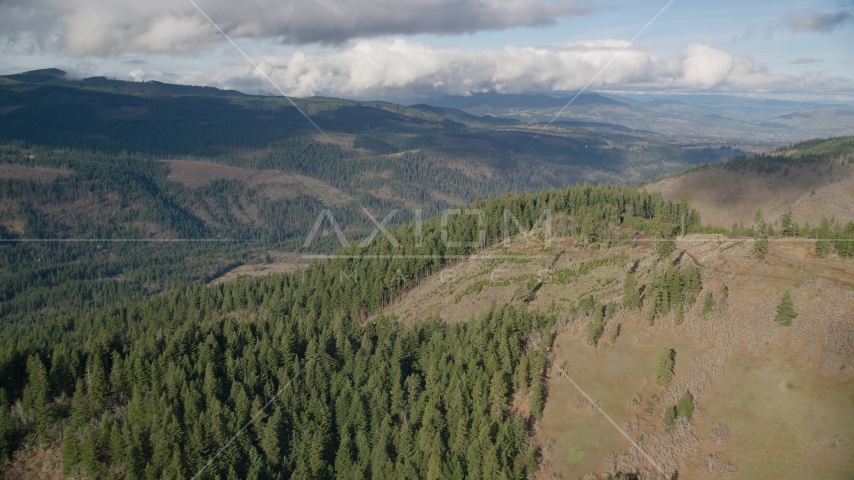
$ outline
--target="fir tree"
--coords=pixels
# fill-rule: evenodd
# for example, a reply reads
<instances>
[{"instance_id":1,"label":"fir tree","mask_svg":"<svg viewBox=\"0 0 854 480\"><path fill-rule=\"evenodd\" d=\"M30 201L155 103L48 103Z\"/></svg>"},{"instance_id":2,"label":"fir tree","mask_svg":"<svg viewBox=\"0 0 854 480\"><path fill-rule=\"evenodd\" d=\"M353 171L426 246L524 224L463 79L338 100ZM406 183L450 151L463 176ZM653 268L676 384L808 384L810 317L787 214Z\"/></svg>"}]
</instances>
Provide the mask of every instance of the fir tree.
<instances>
[{"instance_id":1,"label":"fir tree","mask_svg":"<svg viewBox=\"0 0 854 480\"><path fill-rule=\"evenodd\" d=\"M778 306L775 321L782 326L790 326L793 319L795 319L798 315L794 308L794 306L789 292L788 290L783 293L782 298Z\"/></svg>"},{"instance_id":2,"label":"fir tree","mask_svg":"<svg viewBox=\"0 0 854 480\"><path fill-rule=\"evenodd\" d=\"M762 215L761 210L757 209L754 219L754 255L759 258L764 258L768 252L768 227Z\"/></svg>"},{"instance_id":3,"label":"fir tree","mask_svg":"<svg viewBox=\"0 0 854 480\"><path fill-rule=\"evenodd\" d=\"M671 406L672 407L666 407L663 413L662 424L667 428L671 427L674 425L677 415L676 408Z\"/></svg>"},{"instance_id":4,"label":"fir tree","mask_svg":"<svg viewBox=\"0 0 854 480\"><path fill-rule=\"evenodd\" d=\"M41 440L46 440L46 430L48 426L54 419L54 413L50 393L50 389L47 372L44 365L41 360L37 355L33 355L28 359L27 364L28 384L24 391L23 401L24 407L32 411L34 416L36 427L36 432Z\"/></svg>"},{"instance_id":5,"label":"fir tree","mask_svg":"<svg viewBox=\"0 0 854 480\"><path fill-rule=\"evenodd\" d=\"M275 466L279 464L281 460L280 439L283 433L282 416L281 409L277 406L272 415L271 415L262 431L261 446L266 455L266 459L271 465Z\"/></svg>"},{"instance_id":6,"label":"fir tree","mask_svg":"<svg viewBox=\"0 0 854 480\"><path fill-rule=\"evenodd\" d=\"M670 348L665 348L661 354L659 359L657 371L657 384L661 386L667 386L670 382L674 374L675 360L676 351Z\"/></svg>"},{"instance_id":7,"label":"fir tree","mask_svg":"<svg viewBox=\"0 0 854 480\"><path fill-rule=\"evenodd\" d=\"M64 474L70 475L78 464L80 463L81 457L80 449L77 438L72 428L66 428L63 436L62 457L62 469Z\"/></svg>"},{"instance_id":8,"label":"fir tree","mask_svg":"<svg viewBox=\"0 0 854 480\"><path fill-rule=\"evenodd\" d=\"M687 419L691 422L694 409L694 404L692 395L687 391L679 400L676 406L676 412L678 417Z\"/></svg>"},{"instance_id":9,"label":"fir tree","mask_svg":"<svg viewBox=\"0 0 854 480\"><path fill-rule=\"evenodd\" d=\"M796 234L795 229L792 218L793 214L791 205L789 205L781 217L781 227L780 236L792 236Z\"/></svg>"},{"instance_id":10,"label":"fir tree","mask_svg":"<svg viewBox=\"0 0 854 480\"><path fill-rule=\"evenodd\" d=\"M95 478L99 476L100 468L101 466L98 453L99 449L97 443L97 439L89 427L84 427L82 437L80 452L80 460L87 475L91 478Z\"/></svg>"},{"instance_id":11,"label":"fir tree","mask_svg":"<svg viewBox=\"0 0 854 480\"><path fill-rule=\"evenodd\" d=\"M79 428L85 425L89 422L90 416L88 401L85 393L84 392L83 381L78 378L72 399L71 410L71 422L72 426Z\"/></svg>"},{"instance_id":12,"label":"fir tree","mask_svg":"<svg viewBox=\"0 0 854 480\"><path fill-rule=\"evenodd\" d=\"M594 310L594 316L587 328L587 343L596 347L604 331L603 322L603 307L597 303L597 304Z\"/></svg>"}]
</instances>

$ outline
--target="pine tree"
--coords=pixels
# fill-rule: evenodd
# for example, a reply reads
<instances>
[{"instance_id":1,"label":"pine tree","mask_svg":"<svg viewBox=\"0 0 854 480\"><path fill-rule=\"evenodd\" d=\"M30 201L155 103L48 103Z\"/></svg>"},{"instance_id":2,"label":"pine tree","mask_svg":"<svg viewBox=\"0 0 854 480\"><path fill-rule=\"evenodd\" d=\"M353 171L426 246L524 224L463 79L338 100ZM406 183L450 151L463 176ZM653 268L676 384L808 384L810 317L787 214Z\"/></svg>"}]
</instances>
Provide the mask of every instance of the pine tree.
<instances>
[{"instance_id":1,"label":"pine tree","mask_svg":"<svg viewBox=\"0 0 854 480\"><path fill-rule=\"evenodd\" d=\"M97 478L101 467L98 453L99 449L97 444L97 440L89 427L84 427L82 437L82 444L80 450L80 460L83 466L84 470L90 478Z\"/></svg>"},{"instance_id":2,"label":"pine tree","mask_svg":"<svg viewBox=\"0 0 854 480\"><path fill-rule=\"evenodd\" d=\"M66 428L63 436L62 459L62 469L64 474L69 475L73 472L74 468L80 463L81 455L77 437L76 436L72 428Z\"/></svg>"},{"instance_id":3,"label":"pine tree","mask_svg":"<svg viewBox=\"0 0 854 480\"><path fill-rule=\"evenodd\" d=\"M27 366L28 384L24 391L23 401L24 407L32 411L35 419L36 429L38 436L42 441L46 440L46 430L48 426L54 420L54 413L50 395L50 389L47 372L44 365L41 360L37 355L32 355L27 362Z\"/></svg>"},{"instance_id":4,"label":"pine tree","mask_svg":"<svg viewBox=\"0 0 854 480\"><path fill-rule=\"evenodd\" d=\"M277 406L273 413L268 420L263 430L261 441L261 446L266 455L266 459L274 466L278 465L281 461L280 438L283 433L282 430L283 425L281 409Z\"/></svg>"},{"instance_id":5,"label":"pine tree","mask_svg":"<svg viewBox=\"0 0 854 480\"><path fill-rule=\"evenodd\" d=\"M789 291L785 291L779 304L777 310L777 314L774 320L783 326L790 326L793 319L795 319L798 315L795 310Z\"/></svg>"},{"instance_id":6,"label":"pine tree","mask_svg":"<svg viewBox=\"0 0 854 480\"><path fill-rule=\"evenodd\" d=\"M88 400L85 394L82 380L78 379L76 383L75 391L72 397L71 412L71 422L72 426L79 428L89 423L90 416Z\"/></svg>"},{"instance_id":7,"label":"pine tree","mask_svg":"<svg viewBox=\"0 0 854 480\"><path fill-rule=\"evenodd\" d=\"M816 235L817 237L815 247L815 253L820 258L824 258L832 252L832 244L830 240L831 231L827 217L823 217L820 226L817 230Z\"/></svg>"},{"instance_id":8,"label":"pine tree","mask_svg":"<svg viewBox=\"0 0 854 480\"><path fill-rule=\"evenodd\" d=\"M596 347L604 331L603 322L603 307L597 302L594 312L594 317L588 325L587 330L587 343Z\"/></svg>"},{"instance_id":9,"label":"pine tree","mask_svg":"<svg viewBox=\"0 0 854 480\"><path fill-rule=\"evenodd\" d=\"M693 396L687 391L679 400L676 406L676 412L678 417L684 418L691 421L694 409L694 405Z\"/></svg>"},{"instance_id":10,"label":"pine tree","mask_svg":"<svg viewBox=\"0 0 854 480\"><path fill-rule=\"evenodd\" d=\"M781 227L780 236L791 236L795 234L793 222L793 214L791 205L787 207L787 208L781 217Z\"/></svg>"},{"instance_id":11,"label":"pine tree","mask_svg":"<svg viewBox=\"0 0 854 480\"><path fill-rule=\"evenodd\" d=\"M762 215L761 210L758 209L755 214L754 221L754 255L758 258L764 258L768 252L768 227Z\"/></svg>"},{"instance_id":12,"label":"pine tree","mask_svg":"<svg viewBox=\"0 0 854 480\"><path fill-rule=\"evenodd\" d=\"M657 384L661 386L667 386L670 382L674 374L675 360L675 350L666 347L661 354L659 359L657 371Z\"/></svg>"},{"instance_id":13,"label":"pine tree","mask_svg":"<svg viewBox=\"0 0 854 480\"><path fill-rule=\"evenodd\" d=\"M672 427L674 424L677 416L676 407L665 407L664 414L662 420L663 425L667 428Z\"/></svg>"}]
</instances>

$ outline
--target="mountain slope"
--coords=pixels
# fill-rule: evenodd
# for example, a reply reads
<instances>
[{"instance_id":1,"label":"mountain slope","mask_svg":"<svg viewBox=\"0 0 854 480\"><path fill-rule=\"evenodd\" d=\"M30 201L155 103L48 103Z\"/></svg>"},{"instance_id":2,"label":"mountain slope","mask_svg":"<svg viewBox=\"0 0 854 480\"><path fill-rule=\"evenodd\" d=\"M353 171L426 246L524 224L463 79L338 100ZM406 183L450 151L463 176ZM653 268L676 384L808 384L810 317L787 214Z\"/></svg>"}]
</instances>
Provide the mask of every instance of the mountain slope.
<instances>
[{"instance_id":1,"label":"mountain slope","mask_svg":"<svg viewBox=\"0 0 854 480\"><path fill-rule=\"evenodd\" d=\"M790 205L794 220L800 224L818 225L823 216L843 224L854 220L854 137L842 137L823 141L811 141L778 150L766 156L733 159L723 164L704 167L652 183L645 188L661 193L667 198L678 199L685 191L701 213L704 223L728 228L735 224L752 225L756 210L760 209L767 220L776 221Z\"/></svg>"}]
</instances>

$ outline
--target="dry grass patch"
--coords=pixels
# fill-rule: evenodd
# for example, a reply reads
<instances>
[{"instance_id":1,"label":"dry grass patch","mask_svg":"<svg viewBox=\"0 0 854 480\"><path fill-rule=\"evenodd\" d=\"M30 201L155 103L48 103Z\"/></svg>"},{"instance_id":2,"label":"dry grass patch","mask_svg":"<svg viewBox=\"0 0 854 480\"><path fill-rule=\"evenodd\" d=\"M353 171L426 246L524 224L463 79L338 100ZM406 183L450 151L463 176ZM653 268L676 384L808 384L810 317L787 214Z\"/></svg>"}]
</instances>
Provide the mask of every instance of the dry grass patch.
<instances>
[{"instance_id":1,"label":"dry grass patch","mask_svg":"<svg viewBox=\"0 0 854 480\"><path fill-rule=\"evenodd\" d=\"M793 220L802 225L808 222L813 225L818 224L823 216L834 217L843 222L854 220L854 166L836 164L831 165L823 164L803 168L789 167L788 173L761 174L754 171L732 171L718 167L706 168L677 177L662 180L646 187L650 191L659 191L665 198L678 201L683 192L688 192L691 204L698 210L704 223L729 228L735 223L752 224L756 210L760 208L767 220L773 221L781 216L789 205L793 205Z\"/></svg>"},{"instance_id":2,"label":"dry grass patch","mask_svg":"<svg viewBox=\"0 0 854 480\"><path fill-rule=\"evenodd\" d=\"M69 170L63 169L46 167L32 166L16 164L0 164L0 178L5 179L14 179L27 180L39 182L50 182L59 177L64 177L69 176L73 173Z\"/></svg>"},{"instance_id":3,"label":"dry grass patch","mask_svg":"<svg viewBox=\"0 0 854 480\"><path fill-rule=\"evenodd\" d=\"M265 263L241 265L212 280L209 284L215 284L227 282L235 280L241 277L258 277L282 273L288 273L307 266L309 262L301 259L295 255L272 263Z\"/></svg>"},{"instance_id":4,"label":"dry grass patch","mask_svg":"<svg viewBox=\"0 0 854 480\"><path fill-rule=\"evenodd\" d=\"M816 374L815 367L791 350L774 348L759 357L737 356L727 367L727 371L704 399L710 421L697 425L703 439L717 421L723 422L729 429L731 439L719 446L706 446L707 452L719 452L738 466L738 478L776 479L780 478L851 479L854 472L854 381ZM842 444L834 447L837 436Z\"/></svg>"},{"instance_id":5,"label":"dry grass patch","mask_svg":"<svg viewBox=\"0 0 854 480\"><path fill-rule=\"evenodd\" d=\"M661 388L654 384L659 353L666 347L676 349L676 379L688 372L692 360L702 352L692 341L669 334L649 336L646 328L624 321L622 332L615 345L598 352L584 341L585 321L569 325L556 339L553 351L555 366L566 361L568 374L619 426L637 415L641 418L639 430L651 427L661 429L661 423L657 414L660 410ZM553 453L549 471L570 478L581 477L591 472L601 472L609 452L633 448L626 438L599 412L589 407L589 403L577 409L574 401L581 393L566 379L557 377L553 369L548 384L549 394L537 440L553 439ZM638 407L629 406L629 401L636 392L644 399ZM645 402L652 402L656 413L644 415Z\"/></svg>"}]
</instances>

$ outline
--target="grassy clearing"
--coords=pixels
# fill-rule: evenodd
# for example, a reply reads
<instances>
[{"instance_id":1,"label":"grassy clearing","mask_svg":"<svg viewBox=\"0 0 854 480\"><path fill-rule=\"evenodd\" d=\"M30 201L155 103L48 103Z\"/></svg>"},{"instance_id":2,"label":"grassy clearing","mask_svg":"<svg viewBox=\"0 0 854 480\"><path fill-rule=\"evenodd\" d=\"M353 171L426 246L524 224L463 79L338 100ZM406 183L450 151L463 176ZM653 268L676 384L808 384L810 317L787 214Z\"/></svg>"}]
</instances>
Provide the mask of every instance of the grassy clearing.
<instances>
[{"instance_id":1,"label":"grassy clearing","mask_svg":"<svg viewBox=\"0 0 854 480\"><path fill-rule=\"evenodd\" d=\"M790 350L774 349L759 357L743 356L735 358L727 367L727 371L704 400L710 420L722 422L729 427L731 439L719 447L708 450L720 452L738 466L740 478L796 478L851 479L854 474L854 383L816 374L814 367ZM702 439L714 423L708 421L699 425L699 433ZM842 442L840 447L833 446L837 434Z\"/></svg>"},{"instance_id":2,"label":"grassy clearing","mask_svg":"<svg viewBox=\"0 0 854 480\"><path fill-rule=\"evenodd\" d=\"M645 425L654 425L660 429L660 423L657 413L645 418L641 409L629 406L628 401L634 393L640 393L645 400L662 390L655 386L655 376L659 353L664 347L676 349L675 379L687 371L693 358L703 351L689 340L665 334L653 336L647 345L643 340L647 335L646 329L630 324L624 324L622 332L615 345L599 353L584 341L583 336L568 330L557 337L553 351L556 365L566 360L568 374L618 425L637 414L644 418ZM600 412L591 410L588 404L578 410L574 405L574 399L581 394L569 381L553 375L549 382L549 396L544 412L539 439L553 439L552 471L568 478L581 477L591 472L601 472L607 453L631 447L623 435L610 424ZM635 338L641 338L640 346L634 343ZM648 378L648 386L644 387L644 378Z\"/></svg>"}]
</instances>

